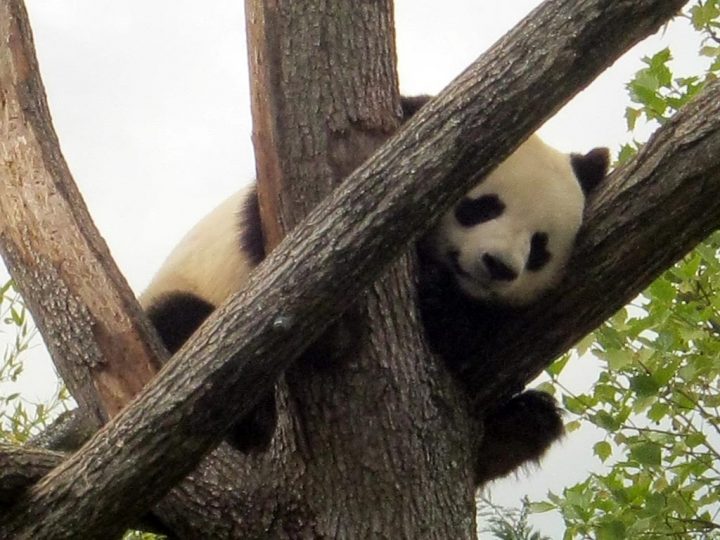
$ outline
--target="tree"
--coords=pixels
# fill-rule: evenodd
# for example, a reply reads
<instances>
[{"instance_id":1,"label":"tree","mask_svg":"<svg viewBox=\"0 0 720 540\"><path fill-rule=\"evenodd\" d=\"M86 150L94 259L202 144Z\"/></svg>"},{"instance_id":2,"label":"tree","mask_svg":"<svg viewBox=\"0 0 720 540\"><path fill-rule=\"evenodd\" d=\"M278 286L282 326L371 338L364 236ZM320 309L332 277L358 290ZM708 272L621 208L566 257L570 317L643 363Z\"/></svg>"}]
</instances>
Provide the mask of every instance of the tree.
<instances>
[{"instance_id":1,"label":"tree","mask_svg":"<svg viewBox=\"0 0 720 540\"><path fill-rule=\"evenodd\" d=\"M524 384L554 356L608 316L657 274L718 225L714 154L720 138L714 120L717 86L712 84L652 142L591 204L588 225L573 262L573 277L518 324L501 330L509 338L477 376L475 394L466 397L424 346L412 309L411 260L405 259L385 272L392 256L376 246L406 244L610 61L673 14L684 2L587 0L572 3L550 0L478 61L367 162L349 174L395 128L397 104L390 3L247 3L253 48L255 132L264 226L271 247L281 239L281 224L295 227L254 275L248 288L223 307L126 408L121 408L150 376L163 354L92 226L60 155L48 119L21 3L0 1L0 22L7 39L0 54L0 84L8 97L0 103L8 123L0 196L2 252L72 392L97 421L113 418L77 452L32 487L5 512L0 535L105 537L117 533L151 509L178 536L399 536L470 537L473 532L473 450L482 435L466 404L480 411ZM282 417L272 450L246 459L222 446L195 469L203 455L220 442L223 430L268 390L297 355L352 303L361 315L342 324L362 331L363 354L323 369L291 368L277 387ZM587 302L595 286L609 292L599 302ZM680 239L670 249L656 250L670 234ZM318 236L333 240L320 249L310 241ZM297 178L309 179L297 198L286 196L301 188ZM328 196L329 188L349 173L348 180ZM359 303L357 296L382 276ZM690 219L702 208L704 219Z\"/></svg>"}]
</instances>

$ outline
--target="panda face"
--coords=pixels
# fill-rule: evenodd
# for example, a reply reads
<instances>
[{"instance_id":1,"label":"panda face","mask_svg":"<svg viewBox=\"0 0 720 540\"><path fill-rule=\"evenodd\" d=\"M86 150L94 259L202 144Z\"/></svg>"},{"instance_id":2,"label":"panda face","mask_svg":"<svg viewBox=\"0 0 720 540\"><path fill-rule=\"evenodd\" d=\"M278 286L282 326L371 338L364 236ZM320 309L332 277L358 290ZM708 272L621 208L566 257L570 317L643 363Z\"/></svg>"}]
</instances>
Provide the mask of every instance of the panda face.
<instances>
[{"instance_id":1,"label":"panda face","mask_svg":"<svg viewBox=\"0 0 720 540\"><path fill-rule=\"evenodd\" d=\"M431 234L431 248L435 257L450 270L464 293L475 299L507 305L520 306L533 301L554 285L561 276L574 244L576 234L581 224L585 197L574 171L571 156L555 151L534 135L493 172L474 188L445 215Z\"/></svg>"}]
</instances>

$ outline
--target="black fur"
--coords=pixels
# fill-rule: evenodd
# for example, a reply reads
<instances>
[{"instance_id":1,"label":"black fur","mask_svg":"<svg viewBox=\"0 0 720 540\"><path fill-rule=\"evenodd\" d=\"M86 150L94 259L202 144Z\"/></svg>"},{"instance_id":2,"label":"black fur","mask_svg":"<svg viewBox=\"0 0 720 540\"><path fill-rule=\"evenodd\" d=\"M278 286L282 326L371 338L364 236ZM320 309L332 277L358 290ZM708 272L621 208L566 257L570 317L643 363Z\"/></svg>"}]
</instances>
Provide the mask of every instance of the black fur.
<instances>
[{"instance_id":1,"label":"black fur","mask_svg":"<svg viewBox=\"0 0 720 540\"><path fill-rule=\"evenodd\" d=\"M547 233L541 232L535 232L531 239L531 250L526 265L526 269L532 272L541 270L551 259L553 257L547 248L549 239Z\"/></svg>"},{"instance_id":2,"label":"black fur","mask_svg":"<svg viewBox=\"0 0 720 540\"><path fill-rule=\"evenodd\" d=\"M551 445L564 434L564 428L561 412L554 398L547 393L533 390L528 390L516 396L485 418L483 437L476 464L476 485L481 485L489 481L506 475L527 463L537 462Z\"/></svg>"},{"instance_id":3,"label":"black fur","mask_svg":"<svg viewBox=\"0 0 720 540\"><path fill-rule=\"evenodd\" d=\"M256 185L248 193L240 212L239 218L240 222L240 248L248 258L251 263L255 266L259 265L266 256L265 249L265 242L261 222L259 203Z\"/></svg>"},{"instance_id":4,"label":"black fur","mask_svg":"<svg viewBox=\"0 0 720 540\"><path fill-rule=\"evenodd\" d=\"M152 306L147 310L147 315L153 324L169 352L174 355L193 333L214 310L215 306L192 294L181 292L166 295L154 302Z\"/></svg>"},{"instance_id":5,"label":"black fur","mask_svg":"<svg viewBox=\"0 0 720 540\"><path fill-rule=\"evenodd\" d=\"M171 354L176 353L214 310L215 306L190 293L177 292L168 294L157 301L147 310L147 316L153 324L165 346ZM252 410L228 431L227 440L239 450L246 452L255 449L262 451L268 447L275 429L277 417L274 395L272 394L259 402Z\"/></svg>"},{"instance_id":6,"label":"black fur","mask_svg":"<svg viewBox=\"0 0 720 540\"><path fill-rule=\"evenodd\" d=\"M403 120L407 120L411 117L430 100L432 96L426 95L420 95L416 96L401 96L401 104L403 116Z\"/></svg>"},{"instance_id":7,"label":"black fur","mask_svg":"<svg viewBox=\"0 0 720 540\"><path fill-rule=\"evenodd\" d=\"M418 248L419 267L418 296L420 312L428 343L433 351L441 357L449 369L470 392L478 368L490 360L489 354L496 349L500 328L523 317L522 309L476 301L462 292L451 272L428 255L421 242ZM482 411L484 431L475 467L475 481L477 486L507 474L526 463L538 461L553 442L563 435L564 429L561 413L552 397L544 392L529 390L516 395L502 406L489 412Z\"/></svg>"},{"instance_id":8,"label":"black fur","mask_svg":"<svg viewBox=\"0 0 720 540\"><path fill-rule=\"evenodd\" d=\"M602 180L606 176L609 164L609 149L602 147L598 147L584 155L576 154L571 154L571 163L576 176L585 194L589 194Z\"/></svg>"},{"instance_id":9,"label":"black fur","mask_svg":"<svg viewBox=\"0 0 720 540\"><path fill-rule=\"evenodd\" d=\"M226 440L236 449L246 453L253 451L263 452L269 448L277 423L277 412L274 391L264 398L244 417L233 425L226 435Z\"/></svg>"},{"instance_id":10,"label":"black fur","mask_svg":"<svg viewBox=\"0 0 720 540\"><path fill-rule=\"evenodd\" d=\"M419 309L427 340L432 350L442 358L450 370L463 380L474 368L488 361L488 353L493 350L495 337L500 333L496 330L521 314L519 310L501 305L494 305L469 298L459 287L453 273L442 264L434 260L421 241L418 247L419 270L418 287L418 295Z\"/></svg>"},{"instance_id":11,"label":"black fur","mask_svg":"<svg viewBox=\"0 0 720 540\"><path fill-rule=\"evenodd\" d=\"M497 194L487 194L474 199L469 197L464 197L456 206L454 210L455 217L459 224L464 227L473 227L485 222L498 218L502 215L506 207L505 205Z\"/></svg>"}]
</instances>

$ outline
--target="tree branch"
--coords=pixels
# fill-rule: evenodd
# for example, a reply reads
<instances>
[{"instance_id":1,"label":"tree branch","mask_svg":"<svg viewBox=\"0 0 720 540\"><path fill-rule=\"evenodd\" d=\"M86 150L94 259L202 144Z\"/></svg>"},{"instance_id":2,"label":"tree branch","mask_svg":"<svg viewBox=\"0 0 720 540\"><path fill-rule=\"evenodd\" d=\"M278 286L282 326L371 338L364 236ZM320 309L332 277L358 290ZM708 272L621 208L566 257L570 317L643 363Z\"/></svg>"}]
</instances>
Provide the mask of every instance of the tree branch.
<instances>
[{"instance_id":1,"label":"tree branch","mask_svg":"<svg viewBox=\"0 0 720 540\"><path fill-rule=\"evenodd\" d=\"M534 306L520 318L498 329L494 342L490 344L492 355L473 383L479 406L496 399L500 388L516 388L531 380L554 359L630 301L664 271L720 226L720 81L713 81L665 125L656 132L635 158L613 174L591 199L586 210L586 219L565 279L544 301Z\"/></svg>"},{"instance_id":2,"label":"tree branch","mask_svg":"<svg viewBox=\"0 0 720 540\"><path fill-rule=\"evenodd\" d=\"M628 47L659 25L685 2L587 0L579 2L549 1L477 62L390 143L384 147L294 230L254 275L248 288L219 310L135 402L116 417L77 453L31 490L0 525L0 535L75 537L81 530L84 537L107 537L121 530L195 466L202 454L219 441L219 433L253 404L252 398L267 390L298 353L362 290L376 278L392 256L383 246L407 244L469 187L480 179L562 103ZM300 287L292 278L299 275L310 276ZM327 246L319 248L314 239L328 238ZM106 478L106 470L118 471L112 478ZM112 515L115 523L107 524L106 516Z\"/></svg>"},{"instance_id":3,"label":"tree branch","mask_svg":"<svg viewBox=\"0 0 720 540\"><path fill-rule=\"evenodd\" d=\"M98 425L121 409L157 371L160 360L167 355L150 328L125 280L113 262L106 245L95 228L63 158L52 125L34 52L32 36L24 6L20 0L1 0L0 6L0 91L0 164L0 253L31 312L60 374L82 409L92 416Z\"/></svg>"},{"instance_id":4,"label":"tree branch","mask_svg":"<svg viewBox=\"0 0 720 540\"><path fill-rule=\"evenodd\" d=\"M66 454L41 448L27 447L21 447L0 443L0 508L13 502L22 496L23 491L31 486L68 458ZM170 534L154 515L147 515L135 527L147 531L166 535Z\"/></svg>"},{"instance_id":5,"label":"tree branch","mask_svg":"<svg viewBox=\"0 0 720 540\"><path fill-rule=\"evenodd\" d=\"M0 443L0 506L10 504L16 500L20 492L35 483L63 461L66 457L63 453L40 449L21 447Z\"/></svg>"}]
</instances>

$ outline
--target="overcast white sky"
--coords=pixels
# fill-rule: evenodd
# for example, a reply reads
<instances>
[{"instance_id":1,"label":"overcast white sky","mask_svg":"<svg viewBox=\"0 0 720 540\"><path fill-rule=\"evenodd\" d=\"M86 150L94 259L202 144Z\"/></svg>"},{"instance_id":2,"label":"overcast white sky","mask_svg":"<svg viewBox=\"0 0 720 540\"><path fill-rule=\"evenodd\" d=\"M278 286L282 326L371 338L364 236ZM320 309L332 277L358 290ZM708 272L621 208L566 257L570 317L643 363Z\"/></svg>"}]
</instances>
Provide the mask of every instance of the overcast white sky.
<instances>
[{"instance_id":1,"label":"overcast white sky","mask_svg":"<svg viewBox=\"0 0 720 540\"><path fill-rule=\"evenodd\" d=\"M176 241L195 221L254 175L242 1L136 0L26 0L34 33L41 70L61 147L98 227L135 292L139 292ZM395 0L400 85L403 94L436 93L538 3L531 0L500 1L444 0L441 10L435 2ZM623 86L640 66L640 58L669 43L681 71L693 71L698 64L696 36L680 21L628 53L540 130L549 143L567 151L585 151L595 146L609 146L615 151L628 137L623 116L628 100ZM585 477L589 466L596 466L591 449L592 435L575 432L544 461L543 469L526 478L498 482L493 489L496 500L516 505L519 495L529 492L535 498ZM46 394L55 386L45 355L38 353L27 356L27 373L22 387L32 399ZM595 377L582 360L571 371L578 389ZM559 520L540 520L547 534L559 535Z\"/></svg>"}]
</instances>

